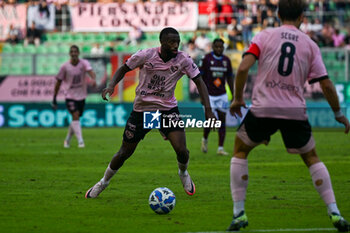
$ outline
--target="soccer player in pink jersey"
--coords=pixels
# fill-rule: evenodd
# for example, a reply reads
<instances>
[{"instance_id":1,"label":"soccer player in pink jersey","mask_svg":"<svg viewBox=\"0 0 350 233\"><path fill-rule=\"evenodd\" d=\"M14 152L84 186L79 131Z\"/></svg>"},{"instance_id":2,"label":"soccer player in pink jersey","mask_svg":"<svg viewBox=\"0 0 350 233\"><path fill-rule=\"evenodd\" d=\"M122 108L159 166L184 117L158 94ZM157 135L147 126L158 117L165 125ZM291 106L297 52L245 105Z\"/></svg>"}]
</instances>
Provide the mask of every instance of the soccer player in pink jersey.
<instances>
[{"instance_id":1,"label":"soccer player in pink jersey","mask_svg":"<svg viewBox=\"0 0 350 233\"><path fill-rule=\"evenodd\" d=\"M210 106L207 89L202 79L198 68L193 61L190 56L183 52L178 50L180 42L180 36L176 29L167 26L160 33L160 47L152 48L141 50L134 54L116 71L110 84L102 92L102 98L106 100L107 95L112 95L117 84L124 76L128 72L136 68L140 68L139 75L139 83L136 89L136 95L133 108L125 127L122 144L118 152L115 154L104 173L104 177L86 192L85 198L96 198L108 185L113 176L123 164L134 152L138 144L151 129L144 126L144 114L148 112L153 112L153 119L161 116L169 122L178 122L180 119L177 103L174 93L177 81L185 74L194 81L198 89L203 104L205 108L205 113L206 119L216 119L212 111ZM178 173L185 191L189 195L195 194L195 186L187 170L189 159L189 152L186 146L186 140L184 128L182 128L177 125L168 128L162 127L159 130L170 142L177 156L178 166Z\"/></svg>"},{"instance_id":2,"label":"soccer player in pink jersey","mask_svg":"<svg viewBox=\"0 0 350 233\"><path fill-rule=\"evenodd\" d=\"M70 141L74 133L78 141L78 147L81 148L85 147L80 122L80 118L83 113L85 103L85 99L87 95L87 90L88 80L86 76L86 73L92 78L91 85L96 86L96 76L90 64L87 60L83 59L79 59L79 47L73 44L70 48L70 60L64 63L61 67L56 77L57 82L55 86L53 99L52 106L55 110L57 107L57 102L56 98L62 83L64 84L65 88L65 96L66 106L68 110L72 116L72 120L69 126L67 135L64 141L64 147L69 149L70 145Z\"/></svg>"},{"instance_id":3,"label":"soccer player in pink jersey","mask_svg":"<svg viewBox=\"0 0 350 233\"><path fill-rule=\"evenodd\" d=\"M213 110L217 115L222 124L218 131L218 144L217 155L228 155L228 152L225 151L223 146L226 134L226 113L228 110L229 104L225 86L227 81L232 94L233 92L233 74L232 69L231 62L229 58L223 54L224 48L224 41L219 38L213 40L212 47L213 51L205 55L201 62L200 68L201 74L206 85L208 90L209 96L210 104ZM210 128L204 128L203 136L202 140L201 147L202 152L207 153L208 149L208 139L210 131Z\"/></svg>"},{"instance_id":4,"label":"soccer player in pink jersey","mask_svg":"<svg viewBox=\"0 0 350 233\"><path fill-rule=\"evenodd\" d=\"M245 54L236 74L234 100L229 108L233 115L242 116L241 108L246 106L243 97L243 90L247 79L248 71L258 59L258 72L253 92L251 107L239 128L235 138L234 153L230 166L231 188L234 207L234 216L228 231L237 231L249 225L244 206L248 181L248 163L247 158L250 151L259 144L268 144L271 135L280 130L286 148L289 153L295 153L299 154L309 170L315 188L326 205L329 216L334 226L341 232L348 232L349 224L341 215L337 206L329 174L327 168L319 159L315 149L315 144L310 125L306 113L306 106L303 94L303 89L305 82L312 83L319 82L325 97L334 112L335 120L345 125L345 134L349 132L350 127L348 119L343 115L334 86L328 77L318 46L305 34L298 29L303 18L303 11L306 5L304 0L280 0L278 4L278 13L283 25L280 27L263 30L254 37L249 48Z\"/></svg>"}]
</instances>

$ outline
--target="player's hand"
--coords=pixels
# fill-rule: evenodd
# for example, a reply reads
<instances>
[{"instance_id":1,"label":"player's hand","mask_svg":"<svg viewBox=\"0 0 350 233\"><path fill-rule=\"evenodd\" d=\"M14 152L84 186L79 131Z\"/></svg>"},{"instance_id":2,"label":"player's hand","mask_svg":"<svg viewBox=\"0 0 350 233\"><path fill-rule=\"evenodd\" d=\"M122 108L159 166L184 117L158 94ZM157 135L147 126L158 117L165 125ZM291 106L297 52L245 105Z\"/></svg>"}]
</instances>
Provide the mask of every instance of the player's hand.
<instances>
[{"instance_id":1,"label":"player's hand","mask_svg":"<svg viewBox=\"0 0 350 233\"><path fill-rule=\"evenodd\" d=\"M205 117L207 120L213 118L215 120L217 120L215 115L212 111L210 107L209 109L205 109Z\"/></svg>"},{"instance_id":2,"label":"player's hand","mask_svg":"<svg viewBox=\"0 0 350 233\"><path fill-rule=\"evenodd\" d=\"M108 101L109 99L108 100L109 96L111 96L113 94L114 90L114 88L106 87L108 88L104 88L102 91L102 95L101 93L103 100L104 100Z\"/></svg>"},{"instance_id":3,"label":"player's hand","mask_svg":"<svg viewBox=\"0 0 350 233\"><path fill-rule=\"evenodd\" d=\"M236 99L231 103L230 108L230 112L234 117L238 116L241 117L243 116L241 111L241 107L247 108L247 107L244 100L236 100Z\"/></svg>"},{"instance_id":4,"label":"player's hand","mask_svg":"<svg viewBox=\"0 0 350 233\"><path fill-rule=\"evenodd\" d=\"M96 87L97 86L96 81L97 80L92 79L91 81L91 85L92 87Z\"/></svg>"},{"instance_id":5,"label":"player's hand","mask_svg":"<svg viewBox=\"0 0 350 233\"><path fill-rule=\"evenodd\" d=\"M342 116L334 118L337 120L337 121L345 126L345 130L344 133L347 134L349 133L350 127L349 121L344 115Z\"/></svg>"},{"instance_id":6,"label":"player's hand","mask_svg":"<svg viewBox=\"0 0 350 233\"><path fill-rule=\"evenodd\" d=\"M51 104L51 106L55 111L57 108L57 102L56 98L54 98Z\"/></svg>"},{"instance_id":7,"label":"player's hand","mask_svg":"<svg viewBox=\"0 0 350 233\"><path fill-rule=\"evenodd\" d=\"M206 110L205 111L205 116L206 120L210 120L211 118L211 120L216 122L217 120L216 116L215 115L212 111L211 108ZM215 131L215 127L214 127L211 129Z\"/></svg>"}]
</instances>

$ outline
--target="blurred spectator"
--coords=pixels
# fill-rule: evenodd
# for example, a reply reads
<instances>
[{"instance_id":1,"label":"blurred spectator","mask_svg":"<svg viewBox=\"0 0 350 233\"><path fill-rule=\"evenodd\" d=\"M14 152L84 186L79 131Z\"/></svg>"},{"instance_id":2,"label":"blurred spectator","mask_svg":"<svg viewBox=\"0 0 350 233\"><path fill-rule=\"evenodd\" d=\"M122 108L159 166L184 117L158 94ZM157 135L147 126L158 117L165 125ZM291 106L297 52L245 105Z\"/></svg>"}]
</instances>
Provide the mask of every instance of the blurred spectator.
<instances>
[{"instance_id":1,"label":"blurred spectator","mask_svg":"<svg viewBox=\"0 0 350 233\"><path fill-rule=\"evenodd\" d=\"M322 46L320 38L314 31L309 31L308 35L317 45Z\"/></svg>"},{"instance_id":2,"label":"blurred spectator","mask_svg":"<svg viewBox=\"0 0 350 233\"><path fill-rule=\"evenodd\" d=\"M319 46L323 46L323 42L322 33L323 26L318 18L314 19L312 19L310 25L310 29L308 33L309 37Z\"/></svg>"},{"instance_id":3,"label":"blurred spectator","mask_svg":"<svg viewBox=\"0 0 350 233\"><path fill-rule=\"evenodd\" d=\"M130 25L132 28L129 32L128 36L129 37L124 40L124 44L129 45L127 44L135 45L141 42L143 38L143 34L144 34L140 27L139 27L135 25Z\"/></svg>"},{"instance_id":4,"label":"blurred spectator","mask_svg":"<svg viewBox=\"0 0 350 233\"><path fill-rule=\"evenodd\" d=\"M277 17L276 18L275 13L272 9L268 9L267 12L267 17L264 19L263 24L263 28L269 28L278 27L279 25L279 21Z\"/></svg>"},{"instance_id":5,"label":"blurred spectator","mask_svg":"<svg viewBox=\"0 0 350 233\"><path fill-rule=\"evenodd\" d=\"M248 47L252 38L252 26L253 21L249 14L250 14L248 10L246 8L244 11L244 15L242 21L241 19L242 30L243 40L245 47Z\"/></svg>"},{"instance_id":6,"label":"blurred spectator","mask_svg":"<svg viewBox=\"0 0 350 233\"><path fill-rule=\"evenodd\" d=\"M211 49L211 42L207 37L205 32L202 32L195 40L195 44L197 48L205 52L206 53L210 51Z\"/></svg>"},{"instance_id":7,"label":"blurred spectator","mask_svg":"<svg viewBox=\"0 0 350 233\"><path fill-rule=\"evenodd\" d=\"M262 24L267 17L267 12L268 8L266 4L266 0L260 0L259 4L258 5L258 12L260 15L261 16L257 18L258 23Z\"/></svg>"},{"instance_id":8,"label":"blurred spectator","mask_svg":"<svg viewBox=\"0 0 350 233\"><path fill-rule=\"evenodd\" d=\"M230 23L227 27L227 31L229 42L228 49L237 49L236 45L238 41L239 42L242 42L242 25L238 24L237 20L236 18L232 18L231 25Z\"/></svg>"},{"instance_id":9,"label":"blurred spectator","mask_svg":"<svg viewBox=\"0 0 350 233\"><path fill-rule=\"evenodd\" d=\"M334 30L334 34L332 36L333 43L334 47L341 47L345 45L344 38L345 40L345 36L341 33L340 34L340 30L338 28Z\"/></svg>"},{"instance_id":10,"label":"blurred spectator","mask_svg":"<svg viewBox=\"0 0 350 233\"><path fill-rule=\"evenodd\" d=\"M37 11L38 15L37 13L38 20L42 20L43 21L43 25L37 25L39 26L43 26L41 27L45 28L46 21L50 18L50 13L46 0L42 0L39 2L38 9L38 13Z\"/></svg>"},{"instance_id":11,"label":"blurred spectator","mask_svg":"<svg viewBox=\"0 0 350 233\"><path fill-rule=\"evenodd\" d=\"M317 19L313 19L311 22L310 30L316 33L316 34L320 34L323 28L323 27L322 23L321 23L319 18L315 18Z\"/></svg>"},{"instance_id":12,"label":"blurred spectator","mask_svg":"<svg viewBox=\"0 0 350 233\"><path fill-rule=\"evenodd\" d=\"M102 47L101 46L99 43L95 43L91 49L90 53L96 55L102 55L104 52L104 48Z\"/></svg>"},{"instance_id":13,"label":"blurred spectator","mask_svg":"<svg viewBox=\"0 0 350 233\"><path fill-rule=\"evenodd\" d=\"M221 6L220 4L219 19L219 24L229 24L231 23L231 19L233 15L233 10L231 5L229 1L225 1Z\"/></svg>"},{"instance_id":14,"label":"blurred spectator","mask_svg":"<svg viewBox=\"0 0 350 233\"><path fill-rule=\"evenodd\" d=\"M43 30L40 30L35 27L35 22L33 21L30 28L27 29L26 37L25 37L24 41L24 45L27 46L29 44L35 44L37 46L39 45L41 40L41 36L43 32Z\"/></svg>"},{"instance_id":15,"label":"blurred spectator","mask_svg":"<svg viewBox=\"0 0 350 233\"><path fill-rule=\"evenodd\" d=\"M277 10L278 6L278 4L279 0L267 0L267 6L272 9L273 9L273 11Z\"/></svg>"},{"instance_id":16,"label":"blurred spectator","mask_svg":"<svg viewBox=\"0 0 350 233\"><path fill-rule=\"evenodd\" d=\"M300 30L307 34L308 34L309 31L311 31L311 24L310 24L308 19L305 15L305 17L303 17L303 20L299 28Z\"/></svg>"},{"instance_id":17,"label":"blurred spectator","mask_svg":"<svg viewBox=\"0 0 350 233\"><path fill-rule=\"evenodd\" d=\"M204 54L203 51L202 51L196 47L194 40L190 39L186 45L184 49L185 52L192 58L194 62L198 65L201 58Z\"/></svg>"},{"instance_id":18,"label":"blurred spectator","mask_svg":"<svg viewBox=\"0 0 350 233\"><path fill-rule=\"evenodd\" d=\"M7 36L6 42L13 44L15 44L19 43L19 42L21 38L20 30L17 28L15 28L13 24L10 24L8 31Z\"/></svg>"},{"instance_id":19,"label":"blurred spectator","mask_svg":"<svg viewBox=\"0 0 350 233\"><path fill-rule=\"evenodd\" d=\"M184 47L183 51L185 51L192 59L197 66L199 66L201 60L205 53L201 50L196 47L194 39L189 39L187 43ZM193 81L189 81L189 96L191 100L195 100L199 98L199 94L196 86L194 82Z\"/></svg>"},{"instance_id":20,"label":"blurred spectator","mask_svg":"<svg viewBox=\"0 0 350 233\"><path fill-rule=\"evenodd\" d=\"M332 37L334 33L334 29L333 28L329 23L325 23L321 32L321 37L323 46L332 47L333 45L333 41Z\"/></svg>"}]
</instances>

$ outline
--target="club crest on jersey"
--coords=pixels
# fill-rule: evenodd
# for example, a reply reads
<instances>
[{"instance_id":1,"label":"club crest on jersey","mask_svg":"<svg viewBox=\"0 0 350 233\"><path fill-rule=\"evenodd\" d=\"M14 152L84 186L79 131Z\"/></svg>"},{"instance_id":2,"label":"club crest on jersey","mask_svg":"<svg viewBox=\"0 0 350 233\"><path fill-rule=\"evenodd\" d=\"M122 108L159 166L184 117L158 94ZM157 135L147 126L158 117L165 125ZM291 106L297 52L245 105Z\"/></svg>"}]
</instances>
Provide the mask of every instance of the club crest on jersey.
<instances>
[{"instance_id":1,"label":"club crest on jersey","mask_svg":"<svg viewBox=\"0 0 350 233\"><path fill-rule=\"evenodd\" d=\"M223 61L223 64L226 68L227 64L227 61Z\"/></svg>"},{"instance_id":2,"label":"club crest on jersey","mask_svg":"<svg viewBox=\"0 0 350 233\"><path fill-rule=\"evenodd\" d=\"M171 68L170 68L173 73L175 73L178 69L178 67L176 66L171 66Z\"/></svg>"},{"instance_id":3,"label":"club crest on jersey","mask_svg":"<svg viewBox=\"0 0 350 233\"><path fill-rule=\"evenodd\" d=\"M158 109L156 112L144 112L143 115L143 128L146 129L160 129L161 127L161 120L160 118L161 114Z\"/></svg>"}]
</instances>

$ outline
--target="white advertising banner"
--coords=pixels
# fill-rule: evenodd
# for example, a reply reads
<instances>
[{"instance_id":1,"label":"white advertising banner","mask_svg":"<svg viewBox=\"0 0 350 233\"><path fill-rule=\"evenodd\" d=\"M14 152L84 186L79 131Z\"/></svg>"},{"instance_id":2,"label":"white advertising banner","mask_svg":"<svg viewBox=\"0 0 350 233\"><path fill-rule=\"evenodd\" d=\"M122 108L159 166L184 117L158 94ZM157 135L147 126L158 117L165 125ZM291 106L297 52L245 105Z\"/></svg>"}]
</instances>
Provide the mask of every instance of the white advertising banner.
<instances>
[{"instance_id":1,"label":"white advertising banner","mask_svg":"<svg viewBox=\"0 0 350 233\"><path fill-rule=\"evenodd\" d=\"M74 31L87 32L112 31L129 31L132 25L139 27L144 31L159 31L165 27L173 27L180 31L192 31L197 29L198 19L198 4L194 2L185 2L181 3L171 2L147 2L143 3L110 3L106 4L98 3L82 3L71 7L72 22Z\"/></svg>"}]
</instances>

